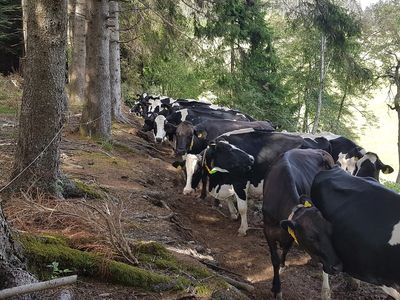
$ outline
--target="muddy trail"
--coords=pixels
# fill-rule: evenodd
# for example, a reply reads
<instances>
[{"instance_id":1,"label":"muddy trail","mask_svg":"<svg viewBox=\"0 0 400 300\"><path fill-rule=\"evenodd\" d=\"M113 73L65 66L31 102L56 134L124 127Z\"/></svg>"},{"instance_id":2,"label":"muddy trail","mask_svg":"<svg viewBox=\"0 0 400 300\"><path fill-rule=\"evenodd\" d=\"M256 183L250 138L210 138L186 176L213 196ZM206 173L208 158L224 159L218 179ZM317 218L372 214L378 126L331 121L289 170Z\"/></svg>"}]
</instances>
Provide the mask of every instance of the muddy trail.
<instances>
[{"instance_id":1,"label":"muddy trail","mask_svg":"<svg viewBox=\"0 0 400 300\"><path fill-rule=\"evenodd\" d=\"M213 200L209 197L203 200L196 195L182 195L184 183L183 174L170 164L175 160L171 145L156 145L138 136L142 120L130 116L130 124L113 124L113 145L82 139L76 131L76 120L64 131L61 149L62 169L69 177L78 179L86 183L94 183L123 200L125 209L124 218L125 229L128 235L138 239L159 241L181 255L190 255L213 264L216 271L235 279L251 283L255 288L254 293L244 292L252 299L274 299L270 290L273 273L266 242L262 230L262 221L260 211L261 203L257 200L250 201L248 216L250 229L246 237L238 237L237 232L239 221L231 221L225 202L219 210L213 208ZM309 265L309 256L295 246L288 254L287 265L281 276L284 299L319 299L321 287L321 268ZM128 288L87 281L74 289L78 299L179 299L178 295L150 295L138 293ZM15 146L16 129L14 118L0 118L0 162L3 167L0 178L0 185L6 184L10 174ZM348 289L342 275L331 277L332 299L387 299L378 287L363 283L357 291ZM198 299L194 296L186 299Z\"/></svg>"}]
</instances>

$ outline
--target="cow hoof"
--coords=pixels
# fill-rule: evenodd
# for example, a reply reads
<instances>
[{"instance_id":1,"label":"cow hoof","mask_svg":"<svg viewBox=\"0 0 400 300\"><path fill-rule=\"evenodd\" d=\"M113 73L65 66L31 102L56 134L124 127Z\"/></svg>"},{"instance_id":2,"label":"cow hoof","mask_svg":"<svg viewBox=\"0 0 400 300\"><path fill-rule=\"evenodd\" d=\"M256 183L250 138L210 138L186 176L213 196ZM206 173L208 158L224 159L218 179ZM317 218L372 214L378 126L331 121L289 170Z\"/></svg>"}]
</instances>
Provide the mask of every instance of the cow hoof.
<instances>
[{"instance_id":1,"label":"cow hoof","mask_svg":"<svg viewBox=\"0 0 400 300\"><path fill-rule=\"evenodd\" d=\"M285 266L281 266L279 270L279 274L282 274L286 269L286 267Z\"/></svg>"},{"instance_id":2,"label":"cow hoof","mask_svg":"<svg viewBox=\"0 0 400 300\"><path fill-rule=\"evenodd\" d=\"M329 289L322 289L321 294L321 299L324 300L331 300L331 290Z\"/></svg>"},{"instance_id":3,"label":"cow hoof","mask_svg":"<svg viewBox=\"0 0 400 300\"><path fill-rule=\"evenodd\" d=\"M246 236L246 231L240 231L239 229L238 234L239 235L237 236L242 237Z\"/></svg>"},{"instance_id":4,"label":"cow hoof","mask_svg":"<svg viewBox=\"0 0 400 300\"><path fill-rule=\"evenodd\" d=\"M283 300L282 292L280 292L276 294L276 299L279 300Z\"/></svg>"}]
</instances>

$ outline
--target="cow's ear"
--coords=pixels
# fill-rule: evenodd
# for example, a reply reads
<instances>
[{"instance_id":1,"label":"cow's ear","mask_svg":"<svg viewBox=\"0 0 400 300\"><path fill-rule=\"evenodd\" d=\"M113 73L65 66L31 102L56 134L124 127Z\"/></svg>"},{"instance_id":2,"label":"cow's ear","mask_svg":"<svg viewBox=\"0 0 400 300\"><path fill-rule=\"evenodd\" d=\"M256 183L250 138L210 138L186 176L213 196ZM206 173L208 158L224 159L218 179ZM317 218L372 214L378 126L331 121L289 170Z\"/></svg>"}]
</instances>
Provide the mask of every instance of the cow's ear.
<instances>
[{"instance_id":1,"label":"cow's ear","mask_svg":"<svg viewBox=\"0 0 400 300\"><path fill-rule=\"evenodd\" d=\"M171 164L176 168L179 169L184 167L185 166L185 162L183 161L175 161Z\"/></svg>"},{"instance_id":2,"label":"cow's ear","mask_svg":"<svg viewBox=\"0 0 400 300\"><path fill-rule=\"evenodd\" d=\"M394 170L391 166L387 165L383 165L382 169L381 169L384 174L389 174L393 172Z\"/></svg>"},{"instance_id":3,"label":"cow's ear","mask_svg":"<svg viewBox=\"0 0 400 300\"><path fill-rule=\"evenodd\" d=\"M314 206L312 201L310 197L308 195L302 194L304 195L301 195L299 199L299 203L303 205L305 207L310 207Z\"/></svg>"},{"instance_id":4,"label":"cow's ear","mask_svg":"<svg viewBox=\"0 0 400 300\"><path fill-rule=\"evenodd\" d=\"M296 224L295 223L293 220L282 220L280 223L281 228L285 230L286 231L288 231L288 229L294 230Z\"/></svg>"},{"instance_id":5,"label":"cow's ear","mask_svg":"<svg viewBox=\"0 0 400 300\"><path fill-rule=\"evenodd\" d=\"M166 122L164 127L166 132L166 133L171 134L169 135L175 134L177 126L169 122Z\"/></svg>"},{"instance_id":6,"label":"cow's ear","mask_svg":"<svg viewBox=\"0 0 400 300\"><path fill-rule=\"evenodd\" d=\"M202 139L206 139L207 135L207 132L204 130L195 130L194 132L197 137Z\"/></svg>"}]
</instances>

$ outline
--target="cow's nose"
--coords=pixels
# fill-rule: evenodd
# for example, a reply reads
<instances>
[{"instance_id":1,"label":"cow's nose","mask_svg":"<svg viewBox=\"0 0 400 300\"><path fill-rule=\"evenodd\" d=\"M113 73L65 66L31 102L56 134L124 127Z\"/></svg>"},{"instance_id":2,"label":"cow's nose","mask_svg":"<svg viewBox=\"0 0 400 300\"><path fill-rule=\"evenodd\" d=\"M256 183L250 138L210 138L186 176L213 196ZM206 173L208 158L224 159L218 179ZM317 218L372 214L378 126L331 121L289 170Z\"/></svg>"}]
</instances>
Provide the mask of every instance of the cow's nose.
<instances>
[{"instance_id":1,"label":"cow's nose","mask_svg":"<svg viewBox=\"0 0 400 300\"><path fill-rule=\"evenodd\" d=\"M157 143L161 143L162 142L162 138L157 137L156 140Z\"/></svg>"}]
</instances>

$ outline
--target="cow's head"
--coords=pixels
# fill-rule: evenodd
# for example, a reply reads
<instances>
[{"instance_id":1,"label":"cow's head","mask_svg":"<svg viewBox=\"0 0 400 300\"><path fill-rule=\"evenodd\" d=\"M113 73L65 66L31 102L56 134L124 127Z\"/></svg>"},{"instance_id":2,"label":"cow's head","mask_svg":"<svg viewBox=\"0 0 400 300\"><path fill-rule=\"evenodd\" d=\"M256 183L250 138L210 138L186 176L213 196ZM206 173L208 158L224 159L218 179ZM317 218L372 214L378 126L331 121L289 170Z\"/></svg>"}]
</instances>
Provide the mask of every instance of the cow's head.
<instances>
[{"instance_id":1,"label":"cow's head","mask_svg":"<svg viewBox=\"0 0 400 300\"><path fill-rule=\"evenodd\" d=\"M379 181L379 172L381 171L385 174L389 174L393 172L395 170L390 166L385 164L381 161L376 153L371 152L367 152L362 158L357 161L356 165L356 169L353 175L360 177L372 177Z\"/></svg>"},{"instance_id":2,"label":"cow's head","mask_svg":"<svg viewBox=\"0 0 400 300\"><path fill-rule=\"evenodd\" d=\"M181 122L176 128L176 134L175 132L176 141L176 147L175 151L177 155L183 155L187 153L193 146L194 140L194 129L193 124L187 121L183 121L185 122Z\"/></svg>"},{"instance_id":3,"label":"cow's head","mask_svg":"<svg viewBox=\"0 0 400 300\"><path fill-rule=\"evenodd\" d=\"M223 139L211 144L207 147L205 153L204 166L207 170L210 175L219 172L228 173L232 174L239 175L250 170L254 163L254 157Z\"/></svg>"},{"instance_id":4,"label":"cow's head","mask_svg":"<svg viewBox=\"0 0 400 300\"><path fill-rule=\"evenodd\" d=\"M324 272L331 274L335 274L342 271L343 267L341 262L336 253L333 246L331 237L332 233L332 225L326 220L323 217L318 209L314 207L306 207L299 205L294 210L288 220L284 220L280 222L281 227L289 233L300 246L304 248L311 257L322 263Z\"/></svg>"},{"instance_id":5,"label":"cow's head","mask_svg":"<svg viewBox=\"0 0 400 300\"><path fill-rule=\"evenodd\" d=\"M166 117L163 115L157 115L157 116L154 121L154 132L156 140L159 143L167 139L167 137L171 140L173 135L175 134L177 126L167 121Z\"/></svg>"},{"instance_id":6,"label":"cow's head","mask_svg":"<svg viewBox=\"0 0 400 300\"><path fill-rule=\"evenodd\" d=\"M144 118L144 124L142 128L142 131L146 131L144 132L150 131L154 129L155 129L155 119L157 116L157 114L152 114L149 116Z\"/></svg>"},{"instance_id":7,"label":"cow's head","mask_svg":"<svg viewBox=\"0 0 400 300\"><path fill-rule=\"evenodd\" d=\"M182 193L186 195L191 193L196 189L200 182L202 177L202 170L201 166L202 160L202 156L200 155L187 154L185 161L177 161L172 164L176 168L181 168L185 170L186 176L186 183Z\"/></svg>"}]
</instances>

